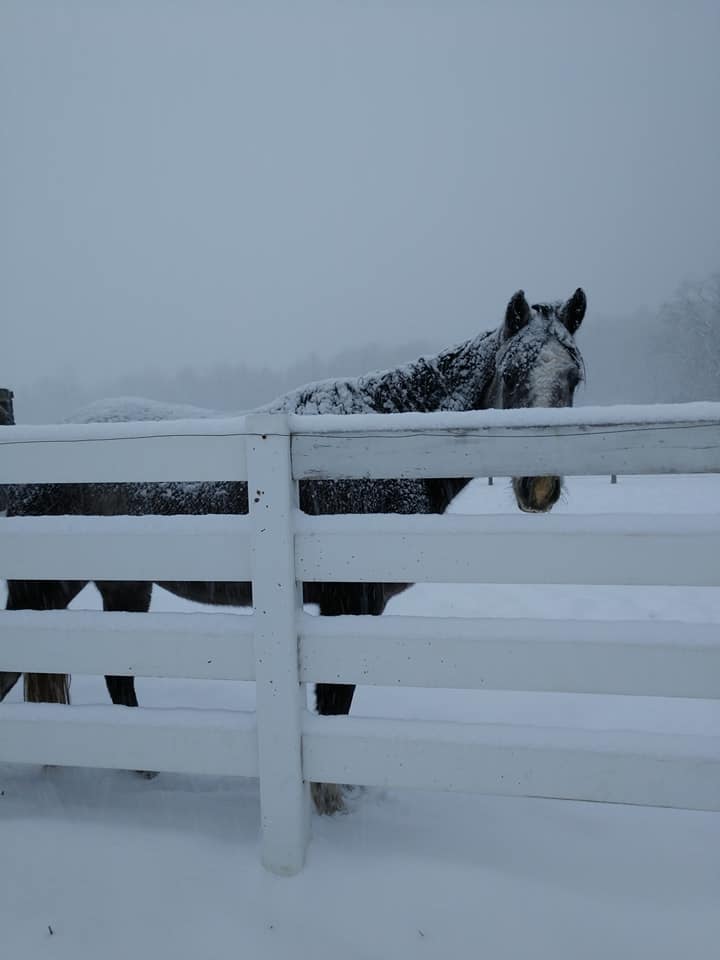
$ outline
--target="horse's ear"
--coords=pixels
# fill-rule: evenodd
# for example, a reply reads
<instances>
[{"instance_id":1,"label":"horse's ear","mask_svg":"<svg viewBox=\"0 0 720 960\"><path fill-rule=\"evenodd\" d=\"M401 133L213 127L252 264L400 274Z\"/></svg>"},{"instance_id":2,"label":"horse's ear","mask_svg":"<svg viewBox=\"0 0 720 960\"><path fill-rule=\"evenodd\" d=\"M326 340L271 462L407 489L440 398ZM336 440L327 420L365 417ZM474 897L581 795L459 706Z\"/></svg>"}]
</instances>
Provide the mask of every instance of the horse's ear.
<instances>
[{"instance_id":1,"label":"horse's ear","mask_svg":"<svg viewBox=\"0 0 720 960\"><path fill-rule=\"evenodd\" d=\"M528 323L530 319L530 308L528 304L523 290L519 290L513 296L509 302L506 311L504 325L504 334L507 339L514 335Z\"/></svg>"},{"instance_id":2,"label":"horse's ear","mask_svg":"<svg viewBox=\"0 0 720 960\"><path fill-rule=\"evenodd\" d=\"M565 304L562 309L561 316L564 324L570 333L574 335L577 330L580 326L585 315L587 304L586 295L582 289L578 288L569 300Z\"/></svg>"}]
</instances>

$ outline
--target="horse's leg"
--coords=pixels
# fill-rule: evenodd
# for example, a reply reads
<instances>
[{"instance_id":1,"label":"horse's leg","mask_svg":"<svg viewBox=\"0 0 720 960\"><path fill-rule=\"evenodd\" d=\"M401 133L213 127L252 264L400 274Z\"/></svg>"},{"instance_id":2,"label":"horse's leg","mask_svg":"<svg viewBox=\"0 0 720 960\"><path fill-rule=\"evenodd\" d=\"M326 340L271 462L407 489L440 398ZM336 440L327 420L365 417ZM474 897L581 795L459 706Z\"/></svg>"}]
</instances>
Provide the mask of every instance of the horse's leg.
<instances>
[{"instance_id":1,"label":"horse's leg","mask_svg":"<svg viewBox=\"0 0 720 960\"><path fill-rule=\"evenodd\" d=\"M20 673L0 672L0 702L5 698L15 685L21 675Z\"/></svg>"},{"instance_id":2,"label":"horse's leg","mask_svg":"<svg viewBox=\"0 0 720 960\"><path fill-rule=\"evenodd\" d=\"M57 610L66 608L86 584L82 581L26 581L10 580L8 584L7 610ZM25 700L32 702L70 703L69 678L66 674L49 674L27 673L25 677ZM1 700L12 687L18 676L11 673L12 683L0 683Z\"/></svg>"},{"instance_id":3,"label":"horse's leg","mask_svg":"<svg viewBox=\"0 0 720 960\"><path fill-rule=\"evenodd\" d=\"M149 609L151 600L152 582L125 582L103 581L95 583L102 597L104 611L117 611L146 613ZM114 704L134 707L138 706L134 685L134 678L125 676L105 676L108 692Z\"/></svg>"},{"instance_id":4,"label":"horse's leg","mask_svg":"<svg viewBox=\"0 0 720 960\"><path fill-rule=\"evenodd\" d=\"M379 615L383 612L385 601L381 585L328 584L321 586L317 599L321 616L356 615L360 614ZM324 684L316 684L315 694L317 711L322 715L346 715L350 712L355 686L350 684ZM339 784L311 783L311 794L316 810L321 814L333 814L342 811L345 807L342 788Z\"/></svg>"},{"instance_id":5,"label":"horse's leg","mask_svg":"<svg viewBox=\"0 0 720 960\"><path fill-rule=\"evenodd\" d=\"M350 711L355 689L355 685L343 684L317 684L315 693L317 711L322 715L347 715Z\"/></svg>"},{"instance_id":6,"label":"horse's leg","mask_svg":"<svg viewBox=\"0 0 720 960\"><path fill-rule=\"evenodd\" d=\"M152 582L136 582L96 581L96 585L102 597L104 611L131 612L147 613L150 607L152 591ZM133 676L105 676L106 686L113 704L134 707L138 706ZM138 770L139 775L147 779L153 779L157 774L151 771Z\"/></svg>"},{"instance_id":7,"label":"horse's leg","mask_svg":"<svg viewBox=\"0 0 720 960\"><path fill-rule=\"evenodd\" d=\"M323 585L318 599L318 603L321 616L336 616L361 613L360 598L363 592L362 586L339 584ZM317 684L315 691L317 712L323 715L344 715L349 714L355 689L355 685L345 684ZM372 612L365 609L363 612Z\"/></svg>"}]
</instances>

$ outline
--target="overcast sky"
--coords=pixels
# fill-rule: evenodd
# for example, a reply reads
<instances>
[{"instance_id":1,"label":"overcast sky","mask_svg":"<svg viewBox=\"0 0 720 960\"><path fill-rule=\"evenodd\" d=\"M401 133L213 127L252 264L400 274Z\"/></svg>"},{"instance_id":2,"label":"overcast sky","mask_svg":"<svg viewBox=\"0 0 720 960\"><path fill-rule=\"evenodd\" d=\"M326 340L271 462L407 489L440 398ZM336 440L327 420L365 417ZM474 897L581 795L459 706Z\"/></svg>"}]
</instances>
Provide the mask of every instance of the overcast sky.
<instances>
[{"instance_id":1,"label":"overcast sky","mask_svg":"<svg viewBox=\"0 0 720 960\"><path fill-rule=\"evenodd\" d=\"M63 370L92 378L146 368L230 360L280 366L312 351L325 355L365 341L431 339L448 344L495 325L510 294L521 285L532 299L556 298L584 285L593 314L617 314L662 301L682 278L720 268L720 6L719 2L477 2L389 3L161 2L157 0L0 0L0 386Z\"/></svg>"}]
</instances>

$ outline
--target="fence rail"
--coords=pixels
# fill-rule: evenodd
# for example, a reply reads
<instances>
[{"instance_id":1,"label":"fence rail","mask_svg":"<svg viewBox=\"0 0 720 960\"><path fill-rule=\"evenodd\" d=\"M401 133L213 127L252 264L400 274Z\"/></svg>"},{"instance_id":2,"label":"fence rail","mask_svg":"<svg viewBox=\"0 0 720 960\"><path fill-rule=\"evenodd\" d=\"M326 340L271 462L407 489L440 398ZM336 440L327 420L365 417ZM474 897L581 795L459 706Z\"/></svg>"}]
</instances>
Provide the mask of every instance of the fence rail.
<instances>
[{"instance_id":1,"label":"fence rail","mask_svg":"<svg viewBox=\"0 0 720 960\"><path fill-rule=\"evenodd\" d=\"M254 617L223 614L126 613L85 611L5 611L0 616L0 655L2 669L15 672L76 673L103 675L204 679L255 680L254 637Z\"/></svg>"},{"instance_id":2,"label":"fence rail","mask_svg":"<svg viewBox=\"0 0 720 960\"><path fill-rule=\"evenodd\" d=\"M717 403L543 411L500 412L448 414L411 414L312 418L322 422L307 424L308 418L293 416L293 477L359 478L368 476L390 478L526 475L530 464L535 475L581 475L689 473L720 471L720 445L717 427Z\"/></svg>"},{"instance_id":3,"label":"fence rail","mask_svg":"<svg viewBox=\"0 0 720 960\"><path fill-rule=\"evenodd\" d=\"M523 725L430 723L417 721L309 717L303 746L306 774L314 780L371 785L451 790L498 794L717 810L720 737L582 730Z\"/></svg>"},{"instance_id":4,"label":"fence rail","mask_svg":"<svg viewBox=\"0 0 720 960\"><path fill-rule=\"evenodd\" d=\"M4 611L0 615L0 670L256 680L257 714L0 704L0 761L256 776L260 779L264 863L276 872L293 873L302 866L309 828L308 780L363 783L720 809L720 733L701 737L479 724L434 723L311 716L305 708L304 683L333 682L720 699L720 636L710 623L348 617L314 618L302 613L301 582L447 582L720 585L720 516L307 517L298 510L297 481L306 478L420 477L720 471L720 404L673 407L345 417L248 416L236 420L34 428L4 427L0 436L0 483L249 480L249 517L136 517L6 518L0 521L0 577L13 579L253 581L254 611L251 615Z\"/></svg>"},{"instance_id":5,"label":"fence rail","mask_svg":"<svg viewBox=\"0 0 720 960\"><path fill-rule=\"evenodd\" d=\"M300 626L300 674L302 682L342 682L368 685L490 690L509 690L720 699L720 631L717 624L664 621L404 617L348 617L326 618L303 615Z\"/></svg>"},{"instance_id":6,"label":"fence rail","mask_svg":"<svg viewBox=\"0 0 720 960\"><path fill-rule=\"evenodd\" d=\"M0 723L4 732L0 758L4 762L44 764L199 774L257 777L259 768L255 716L238 713L227 714L220 711L193 711L149 709L121 710L111 707L64 707L56 705L0 705Z\"/></svg>"},{"instance_id":7,"label":"fence rail","mask_svg":"<svg viewBox=\"0 0 720 960\"><path fill-rule=\"evenodd\" d=\"M580 518L548 515L530 518L473 516L431 517L384 516L380 519L357 516L301 518L296 538L298 577L305 581L342 582L455 582L615 584L638 585L720 585L720 569L715 561L720 547L720 516L594 517Z\"/></svg>"},{"instance_id":8,"label":"fence rail","mask_svg":"<svg viewBox=\"0 0 720 960\"><path fill-rule=\"evenodd\" d=\"M140 423L95 423L78 425L3 427L0 443L0 483L47 483L201 481L241 480L247 477L245 453L245 418L231 420L171 421Z\"/></svg>"},{"instance_id":9,"label":"fence rail","mask_svg":"<svg viewBox=\"0 0 720 960\"><path fill-rule=\"evenodd\" d=\"M251 579L250 549L252 541L252 531L247 517L198 517L15 517L3 519L1 573L7 579L218 581L246 581Z\"/></svg>"}]
</instances>

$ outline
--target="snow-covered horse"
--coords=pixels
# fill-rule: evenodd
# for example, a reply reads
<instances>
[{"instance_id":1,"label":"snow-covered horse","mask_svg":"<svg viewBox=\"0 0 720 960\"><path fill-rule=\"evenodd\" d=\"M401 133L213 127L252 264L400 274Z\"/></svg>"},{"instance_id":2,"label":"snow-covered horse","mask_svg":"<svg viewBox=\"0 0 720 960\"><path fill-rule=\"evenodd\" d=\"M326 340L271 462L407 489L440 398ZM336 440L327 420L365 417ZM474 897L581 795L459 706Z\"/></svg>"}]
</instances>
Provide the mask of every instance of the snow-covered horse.
<instances>
[{"instance_id":1,"label":"snow-covered horse","mask_svg":"<svg viewBox=\"0 0 720 960\"><path fill-rule=\"evenodd\" d=\"M586 311L585 293L579 288L568 301L529 305L522 290L511 297L501 326L440 353L394 369L350 379L330 380L304 386L265 406L266 412L287 411L300 414L391 412L466 411L493 408L549 407L571 406L575 389L583 377L583 362L574 338ZM248 512L247 484L242 482L204 483L23 485L9 488L8 515L83 515L218 514ZM467 478L431 480L305 480L300 483L300 508L310 514L353 513L440 514L468 482ZM321 615L381 614L390 598L409 585L380 583L304 584L304 601L318 605ZM7 609L65 609L86 583L77 581L9 581ZM148 401L117 401L98 405L73 418L73 422L155 420L214 415L194 408L175 408ZM251 605L252 599L250 583L160 583L181 598L213 604ZM513 488L518 507L525 511L548 512L561 494L561 477L514 477ZM153 587L150 582L96 582L106 611L148 611ZM27 674L25 698L38 701L69 702L69 681L64 675ZM318 684L316 690L317 709L322 715L349 713L354 685ZM105 679L113 703L137 706L133 677L109 677ZM319 812L332 812L342 807L341 789L332 785L314 785L313 794ZM0 700L12 688L20 674L0 672Z\"/></svg>"}]
</instances>

